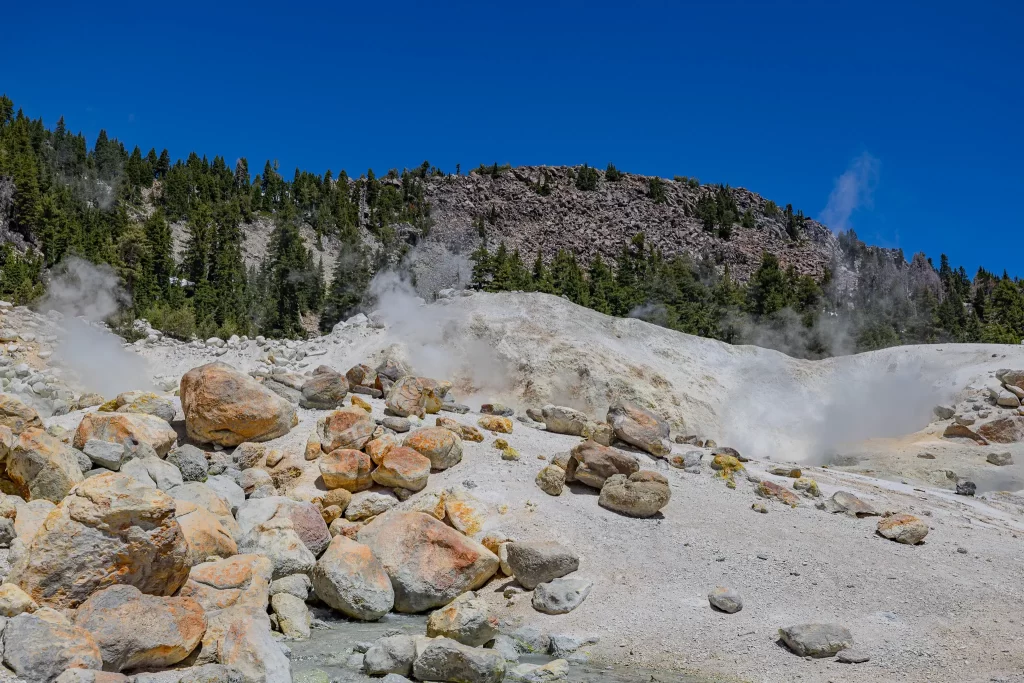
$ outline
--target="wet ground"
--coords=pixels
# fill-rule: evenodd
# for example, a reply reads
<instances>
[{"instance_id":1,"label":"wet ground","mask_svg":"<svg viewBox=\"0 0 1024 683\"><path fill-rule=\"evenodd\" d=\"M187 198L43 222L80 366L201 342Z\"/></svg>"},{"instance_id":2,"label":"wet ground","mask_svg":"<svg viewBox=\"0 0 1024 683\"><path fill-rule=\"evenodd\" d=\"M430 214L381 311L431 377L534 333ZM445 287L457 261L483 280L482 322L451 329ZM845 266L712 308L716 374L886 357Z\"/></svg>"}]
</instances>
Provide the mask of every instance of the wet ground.
<instances>
[{"instance_id":1,"label":"wet ground","mask_svg":"<svg viewBox=\"0 0 1024 683\"><path fill-rule=\"evenodd\" d=\"M313 608L313 615L320 623L309 640L287 642L292 651L291 662L293 680L304 683L323 683L323 675L310 675L317 671L324 672L331 683L366 682L380 680L361 673L350 660L354 656L356 644L372 642L381 637L398 633L420 635L426 633L426 617L422 615L389 614L377 622L360 622L346 620L327 610ZM570 683L707 683L708 679L690 677L676 672L659 672L629 667L612 667L589 664L572 664L566 681ZM552 657L537 655L524 655L519 663L545 664Z\"/></svg>"}]
</instances>

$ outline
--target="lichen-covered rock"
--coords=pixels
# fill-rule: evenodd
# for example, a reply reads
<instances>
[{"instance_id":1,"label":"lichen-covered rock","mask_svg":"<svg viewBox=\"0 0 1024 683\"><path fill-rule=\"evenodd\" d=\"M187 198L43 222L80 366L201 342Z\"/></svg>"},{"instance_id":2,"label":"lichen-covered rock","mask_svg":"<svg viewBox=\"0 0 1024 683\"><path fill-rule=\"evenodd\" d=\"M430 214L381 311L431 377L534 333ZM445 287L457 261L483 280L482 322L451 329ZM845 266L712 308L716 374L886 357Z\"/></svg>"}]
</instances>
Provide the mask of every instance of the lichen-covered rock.
<instances>
[{"instance_id":1,"label":"lichen-covered rock","mask_svg":"<svg viewBox=\"0 0 1024 683\"><path fill-rule=\"evenodd\" d=\"M448 429L437 427L428 427L413 431L404 439L404 446L413 449L430 460L432 470L443 470L453 466L462 460L462 442L460 437Z\"/></svg>"},{"instance_id":2,"label":"lichen-covered rock","mask_svg":"<svg viewBox=\"0 0 1024 683\"><path fill-rule=\"evenodd\" d=\"M19 495L27 500L44 499L58 504L68 494L72 487L84 479L74 450L41 429L29 427L21 432L6 459L6 475Z\"/></svg>"},{"instance_id":3,"label":"lichen-covered rock","mask_svg":"<svg viewBox=\"0 0 1024 683\"><path fill-rule=\"evenodd\" d=\"M152 447L156 454L162 457L167 454L177 439L177 434L168 422L157 416L144 413L115 413L93 412L85 415L76 430L73 443L74 447L81 450L91 438L123 445L127 442L145 443Z\"/></svg>"},{"instance_id":4,"label":"lichen-covered rock","mask_svg":"<svg viewBox=\"0 0 1024 683\"><path fill-rule=\"evenodd\" d=\"M671 445L668 440L670 429L668 423L650 412L623 400L618 400L609 407L607 420L618 438L656 456L663 457L671 454Z\"/></svg>"},{"instance_id":5,"label":"lichen-covered rock","mask_svg":"<svg viewBox=\"0 0 1024 683\"><path fill-rule=\"evenodd\" d=\"M444 497L445 519L457 530L468 536L473 536L482 530L488 516L488 509L485 503L471 494L462 486L446 489Z\"/></svg>"},{"instance_id":6,"label":"lichen-covered rock","mask_svg":"<svg viewBox=\"0 0 1024 683\"><path fill-rule=\"evenodd\" d=\"M12 569L9 580L22 588L38 603L59 608L76 607L96 591L111 585L133 585L149 595L172 595L183 585L189 574L188 545L175 516L175 503L171 497L120 473L108 473L89 478L78 485L49 515L26 549L24 555Z\"/></svg>"},{"instance_id":7,"label":"lichen-covered rock","mask_svg":"<svg viewBox=\"0 0 1024 683\"><path fill-rule=\"evenodd\" d=\"M122 585L107 588L94 594L80 606L75 615L75 625L86 630L99 645L105 670L122 671L168 667L182 661L198 646L207 627L206 615L201 605L193 599L185 597L157 597L144 594L132 586Z\"/></svg>"},{"instance_id":8,"label":"lichen-covered rock","mask_svg":"<svg viewBox=\"0 0 1024 683\"><path fill-rule=\"evenodd\" d=\"M277 619L278 630L287 637L298 639L310 638L312 618L304 600L288 593L278 593L271 596L270 603L273 612Z\"/></svg>"},{"instance_id":9,"label":"lichen-covered rock","mask_svg":"<svg viewBox=\"0 0 1024 683\"><path fill-rule=\"evenodd\" d=\"M229 446L235 446L246 441L263 442L285 435L297 424L297 416L293 405L245 374L224 363L210 363L191 370L182 377L180 387L181 402L189 437L197 441Z\"/></svg>"},{"instance_id":10,"label":"lichen-covered rock","mask_svg":"<svg viewBox=\"0 0 1024 683\"><path fill-rule=\"evenodd\" d=\"M24 613L8 620L3 630L3 664L20 678L30 681L47 682L55 680L63 671L70 669L101 669L103 664L99 647L87 631L74 625L60 612L47 608L42 608L32 613Z\"/></svg>"},{"instance_id":11,"label":"lichen-covered rock","mask_svg":"<svg viewBox=\"0 0 1024 683\"><path fill-rule=\"evenodd\" d=\"M492 614L487 602L478 598L474 592L467 592L458 597L446 606L431 613L427 623L427 636L450 638L470 647L481 647L497 635L499 626L498 618Z\"/></svg>"},{"instance_id":12,"label":"lichen-covered rock","mask_svg":"<svg viewBox=\"0 0 1024 683\"><path fill-rule=\"evenodd\" d=\"M414 613L445 605L462 593L482 586L498 570L498 558L484 546L430 516L417 512L392 512L369 524L359 531L358 540L367 545L383 566L389 577L395 593L395 611Z\"/></svg>"},{"instance_id":13,"label":"lichen-covered rock","mask_svg":"<svg viewBox=\"0 0 1024 683\"><path fill-rule=\"evenodd\" d=\"M566 481L579 481L584 484L598 489L602 488L607 478L616 474L622 474L628 476L640 470L635 458L619 450L601 445L590 440L573 447L566 471Z\"/></svg>"},{"instance_id":14,"label":"lichen-covered rock","mask_svg":"<svg viewBox=\"0 0 1024 683\"><path fill-rule=\"evenodd\" d=\"M903 544L914 545L921 543L927 535L929 530L928 525L916 516L907 514L896 514L881 518L877 525L877 532L884 537Z\"/></svg>"},{"instance_id":15,"label":"lichen-covered rock","mask_svg":"<svg viewBox=\"0 0 1024 683\"><path fill-rule=\"evenodd\" d=\"M369 456L361 451L347 448L339 448L324 455L320 458L318 465L324 485L328 489L342 488L353 493L371 488L374 481L371 476L373 464Z\"/></svg>"},{"instance_id":16,"label":"lichen-covered rock","mask_svg":"<svg viewBox=\"0 0 1024 683\"><path fill-rule=\"evenodd\" d=\"M408 447L400 446L391 449L383 458L378 466L372 473L372 480L382 486L392 488L398 487L411 491L419 491L426 487L431 468L431 462L427 457Z\"/></svg>"},{"instance_id":17,"label":"lichen-covered rock","mask_svg":"<svg viewBox=\"0 0 1024 683\"><path fill-rule=\"evenodd\" d=\"M542 491L552 496L558 496L563 492L566 478L566 471L554 464L549 464L540 470L535 478L535 482Z\"/></svg>"},{"instance_id":18,"label":"lichen-covered rock","mask_svg":"<svg viewBox=\"0 0 1024 683\"><path fill-rule=\"evenodd\" d=\"M301 390L300 406L309 409L329 410L341 406L350 388L349 383L345 376L332 372L316 373L302 385Z\"/></svg>"},{"instance_id":19,"label":"lichen-covered rock","mask_svg":"<svg viewBox=\"0 0 1024 683\"><path fill-rule=\"evenodd\" d=\"M204 482L208 475L208 462L203 451L189 444L185 444L172 449L166 457L166 461L178 468L184 481L195 482Z\"/></svg>"},{"instance_id":20,"label":"lichen-covered rock","mask_svg":"<svg viewBox=\"0 0 1024 683\"><path fill-rule=\"evenodd\" d=\"M142 413L156 416L169 423L173 421L176 411L174 403L170 398L150 392L136 392L121 393L115 400L117 407L115 412L126 413Z\"/></svg>"},{"instance_id":21,"label":"lichen-covered rock","mask_svg":"<svg viewBox=\"0 0 1024 683\"><path fill-rule=\"evenodd\" d=\"M311 574L313 588L318 598L331 607L354 619L374 621L388 613L394 605L395 595L388 575L369 547L339 534L334 537L324 554L318 561Z\"/></svg>"},{"instance_id":22,"label":"lichen-covered rock","mask_svg":"<svg viewBox=\"0 0 1024 683\"><path fill-rule=\"evenodd\" d=\"M639 471L627 476L621 474L609 476L602 487L598 503L603 507L630 516L643 518L653 516L668 504L671 496L671 491L666 478L658 473L651 471Z\"/></svg>"}]
</instances>

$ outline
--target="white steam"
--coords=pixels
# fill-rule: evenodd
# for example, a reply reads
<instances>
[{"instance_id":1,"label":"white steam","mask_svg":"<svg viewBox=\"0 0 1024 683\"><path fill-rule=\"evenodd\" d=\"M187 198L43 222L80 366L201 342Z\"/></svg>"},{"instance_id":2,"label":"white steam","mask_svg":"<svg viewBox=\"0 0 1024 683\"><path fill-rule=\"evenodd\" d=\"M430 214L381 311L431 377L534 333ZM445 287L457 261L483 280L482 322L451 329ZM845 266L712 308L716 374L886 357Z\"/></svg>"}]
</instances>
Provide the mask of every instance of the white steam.
<instances>
[{"instance_id":1,"label":"white steam","mask_svg":"<svg viewBox=\"0 0 1024 683\"><path fill-rule=\"evenodd\" d=\"M152 388L146 363L143 358L123 348L123 340L98 324L114 314L130 301L115 272L108 265L96 265L77 257L70 257L55 268L42 306L42 310L55 310L63 315L59 344L55 356L56 361L77 375L77 379L82 388L109 397L124 391Z\"/></svg>"},{"instance_id":2,"label":"white steam","mask_svg":"<svg viewBox=\"0 0 1024 683\"><path fill-rule=\"evenodd\" d=\"M873 194L878 182L880 167L880 161L866 151L852 161L848 168L836 181L826 206L821 212L820 221L836 232L850 229L850 218L855 210L862 207L871 208L873 200Z\"/></svg>"}]
</instances>

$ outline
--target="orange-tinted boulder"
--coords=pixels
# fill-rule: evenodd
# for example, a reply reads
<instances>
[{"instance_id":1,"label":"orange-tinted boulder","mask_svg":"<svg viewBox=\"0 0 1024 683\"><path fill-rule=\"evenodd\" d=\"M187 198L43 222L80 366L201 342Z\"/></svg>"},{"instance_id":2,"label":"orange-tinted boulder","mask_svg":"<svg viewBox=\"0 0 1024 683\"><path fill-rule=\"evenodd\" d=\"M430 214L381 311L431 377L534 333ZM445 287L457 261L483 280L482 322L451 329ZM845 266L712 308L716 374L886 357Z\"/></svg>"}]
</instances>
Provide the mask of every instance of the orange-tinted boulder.
<instances>
[{"instance_id":1,"label":"orange-tinted boulder","mask_svg":"<svg viewBox=\"0 0 1024 683\"><path fill-rule=\"evenodd\" d=\"M319 461L319 467L324 484L329 489L341 488L353 492L363 491L372 487L373 481L371 474L373 464L369 456L362 452L354 449L339 448L321 457Z\"/></svg>"},{"instance_id":2,"label":"orange-tinted boulder","mask_svg":"<svg viewBox=\"0 0 1024 683\"><path fill-rule=\"evenodd\" d=\"M168 422L157 416L143 413L118 413L92 412L84 416L75 433L73 445L79 450L83 449L88 440L93 439L120 444L130 440L149 444L159 456L163 457L174 445L177 439L177 434Z\"/></svg>"},{"instance_id":3,"label":"orange-tinted boulder","mask_svg":"<svg viewBox=\"0 0 1024 683\"><path fill-rule=\"evenodd\" d=\"M602 488L606 479L615 474L631 475L639 470L639 465L635 459L628 454L613 448L601 445L596 442L588 440L574 447L571 452L566 471L566 481L578 481L594 488Z\"/></svg>"},{"instance_id":4,"label":"orange-tinted boulder","mask_svg":"<svg viewBox=\"0 0 1024 683\"><path fill-rule=\"evenodd\" d=\"M479 442L484 442L484 437L480 430L473 426L462 424L453 419L445 417L437 417L435 422L436 426L444 428L454 432L464 441Z\"/></svg>"},{"instance_id":5,"label":"orange-tinted boulder","mask_svg":"<svg viewBox=\"0 0 1024 683\"><path fill-rule=\"evenodd\" d=\"M395 434L386 433L378 438L373 439L367 443L364 449L376 466L380 464L383 459L391 449L401 444L401 440Z\"/></svg>"},{"instance_id":6,"label":"orange-tinted boulder","mask_svg":"<svg viewBox=\"0 0 1024 683\"><path fill-rule=\"evenodd\" d=\"M480 427L492 432L510 434L513 430L513 424L511 419L502 416L490 415L486 415L479 418L478 423Z\"/></svg>"},{"instance_id":7,"label":"orange-tinted boulder","mask_svg":"<svg viewBox=\"0 0 1024 683\"><path fill-rule=\"evenodd\" d=\"M211 557L227 558L237 554L237 544L217 516L206 509L186 500L175 500L176 508L176 517L188 546L189 565L194 566L204 562Z\"/></svg>"},{"instance_id":8,"label":"orange-tinted boulder","mask_svg":"<svg viewBox=\"0 0 1024 683\"><path fill-rule=\"evenodd\" d=\"M373 481L382 486L393 488L401 488L413 491L420 491L426 486L431 468L431 462L427 457L408 447L400 446L391 449L384 457L379 466L372 474Z\"/></svg>"},{"instance_id":9,"label":"orange-tinted boulder","mask_svg":"<svg viewBox=\"0 0 1024 683\"><path fill-rule=\"evenodd\" d=\"M318 420L317 431L322 452L329 453L338 449L350 449L361 450L372 437L376 426L369 414L362 409L349 407L337 410Z\"/></svg>"},{"instance_id":10,"label":"orange-tinted boulder","mask_svg":"<svg viewBox=\"0 0 1024 683\"><path fill-rule=\"evenodd\" d=\"M74 451L64 443L38 428L25 428L18 437L6 460L6 474L18 494L27 500L48 500L58 504L68 493L72 487L84 479Z\"/></svg>"},{"instance_id":11,"label":"orange-tinted boulder","mask_svg":"<svg viewBox=\"0 0 1024 683\"><path fill-rule=\"evenodd\" d=\"M273 568L270 558L252 554L240 554L226 559L199 564L192 568L187 582L181 590L181 596L194 598L208 612L235 606L239 606L265 610L269 597L269 589Z\"/></svg>"},{"instance_id":12,"label":"orange-tinted boulder","mask_svg":"<svg viewBox=\"0 0 1024 683\"><path fill-rule=\"evenodd\" d=\"M43 424L38 412L11 394L0 393L0 426L7 426L15 436L28 428L42 428Z\"/></svg>"},{"instance_id":13,"label":"orange-tinted boulder","mask_svg":"<svg viewBox=\"0 0 1024 683\"><path fill-rule=\"evenodd\" d=\"M383 567L367 546L341 535L336 535L311 573L312 585L317 597L331 607L352 618L370 621L379 619L388 613L394 605L394 592L389 578Z\"/></svg>"},{"instance_id":14,"label":"orange-tinted boulder","mask_svg":"<svg viewBox=\"0 0 1024 683\"><path fill-rule=\"evenodd\" d=\"M404 439L404 446L413 449L430 460L432 468L436 470L444 470L460 462L462 458L462 441L453 431L439 427L428 427L413 431Z\"/></svg>"}]
</instances>

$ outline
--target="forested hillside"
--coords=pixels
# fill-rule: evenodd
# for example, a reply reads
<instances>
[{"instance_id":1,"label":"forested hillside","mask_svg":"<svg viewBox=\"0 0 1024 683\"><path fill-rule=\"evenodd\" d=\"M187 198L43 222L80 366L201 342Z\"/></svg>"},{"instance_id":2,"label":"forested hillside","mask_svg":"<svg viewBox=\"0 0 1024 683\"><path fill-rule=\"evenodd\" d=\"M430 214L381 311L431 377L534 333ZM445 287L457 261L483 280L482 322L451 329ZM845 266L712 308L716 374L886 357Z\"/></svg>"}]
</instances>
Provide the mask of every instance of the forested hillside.
<instances>
[{"instance_id":1,"label":"forested hillside","mask_svg":"<svg viewBox=\"0 0 1024 683\"><path fill-rule=\"evenodd\" d=\"M605 313L638 316L675 329L734 342L753 342L812 357L905 343L972 341L1019 343L1024 335L1024 283L979 269L972 277L942 256L938 267L920 253L908 261L901 252L868 247L851 232L837 236L790 205L778 204L741 188L703 184L694 178L658 179L623 172L617 169L481 166L468 174L424 163L412 169L354 174L295 170L289 181L271 160L252 170L245 158L233 162L194 153L174 161L166 149L130 150L103 131L92 144L60 120L52 127L26 116L5 95L0 104L0 296L27 304L43 294L45 273L72 255L113 267L132 298L123 318L143 317L176 337L242 334L298 337L332 325L365 305L374 272L399 265L413 244L442 244L466 255L473 249L473 286L490 290L524 289L555 293ZM244 246L260 230L270 231L265 251L255 263ZM186 237L175 259L174 236L181 229ZM332 244L331 268L325 268L325 242Z\"/></svg>"}]
</instances>

